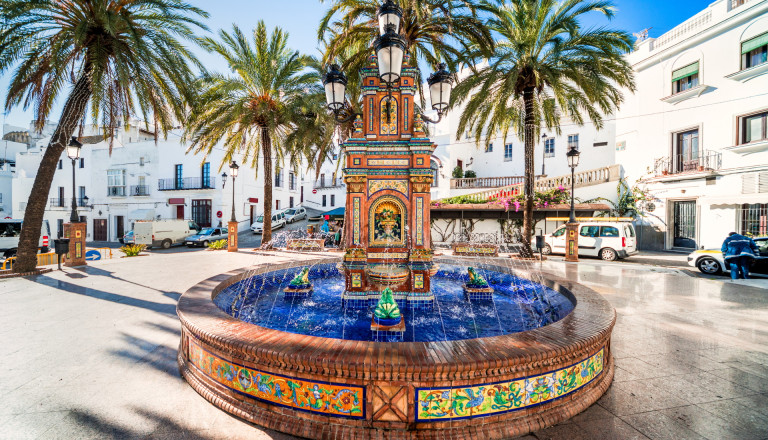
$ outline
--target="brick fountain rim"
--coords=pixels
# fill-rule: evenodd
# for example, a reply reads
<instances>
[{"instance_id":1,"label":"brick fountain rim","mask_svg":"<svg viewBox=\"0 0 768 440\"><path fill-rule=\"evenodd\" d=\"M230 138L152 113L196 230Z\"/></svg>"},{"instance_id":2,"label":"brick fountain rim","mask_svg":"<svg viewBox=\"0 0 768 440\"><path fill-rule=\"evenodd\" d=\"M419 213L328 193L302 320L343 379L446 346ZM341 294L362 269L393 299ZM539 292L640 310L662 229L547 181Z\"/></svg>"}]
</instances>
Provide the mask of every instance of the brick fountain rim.
<instances>
[{"instance_id":1,"label":"brick fountain rim","mask_svg":"<svg viewBox=\"0 0 768 440\"><path fill-rule=\"evenodd\" d=\"M194 389L215 405L237 416L270 429L309 438L375 438L380 430L398 430L395 438L418 439L438 439L448 435L460 438L476 435L491 439L521 435L565 420L584 410L605 392L612 381L614 367L610 347L610 337L616 318L615 309L600 295L579 283L547 274L539 277L506 261L501 265L483 262L482 267L531 279L563 294L576 304L573 311L561 320L544 327L519 333L484 338L448 341L391 343L345 340L288 333L240 321L218 308L212 300L223 289L245 278L268 272L317 264L334 264L341 261L338 257L274 264L264 264L235 270L212 277L195 285L181 296L176 310L183 327L178 359L181 373ZM413 411L419 388L462 387L490 384L564 370L602 351L604 362L602 372L584 386L557 399L515 411L474 418L424 422L417 420ZM365 389L363 416L357 420L301 411L246 398L212 380L190 363L190 340L207 352L246 367L301 380L354 385ZM436 263L477 265L477 259L435 258ZM387 400L407 398L406 411L397 411L395 401ZM406 389L388 396L387 387Z\"/></svg>"}]
</instances>

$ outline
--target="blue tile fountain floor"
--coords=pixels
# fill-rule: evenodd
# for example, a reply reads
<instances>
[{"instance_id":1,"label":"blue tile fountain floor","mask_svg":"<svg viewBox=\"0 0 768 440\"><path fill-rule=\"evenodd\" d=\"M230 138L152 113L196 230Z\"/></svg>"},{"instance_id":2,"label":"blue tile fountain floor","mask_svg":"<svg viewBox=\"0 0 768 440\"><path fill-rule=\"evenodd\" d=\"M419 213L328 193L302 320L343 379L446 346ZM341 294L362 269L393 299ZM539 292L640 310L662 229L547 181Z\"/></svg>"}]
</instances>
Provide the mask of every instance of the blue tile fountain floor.
<instances>
[{"instance_id":1,"label":"blue tile fountain floor","mask_svg":"<svg viewBox=\"0 0 768 440\"><path fill-rule=\"evenodd\" d=\"M573 304L566 297L555 291L532 281L506 274L477 269L495 290L492 300L466 300L462 286L467 280L466 267L445 265L432 280L432 290L437 300L432 310L407 308L403 302L399 303L406 325L403 341L442 341L494 336L519 332L544 326L563 318L573 309ZM315 288L310 298L285 298L283 290L301 269L276 271L247 278L223 290L215 299L216 305L229 314L244 321L265 327L293 333L352 340L370 340L371 308L358 308L344 307L341 298L344 288L344 279L333 265L316 265L310 269L310 279Z\"/></svg>"}]
</instances>

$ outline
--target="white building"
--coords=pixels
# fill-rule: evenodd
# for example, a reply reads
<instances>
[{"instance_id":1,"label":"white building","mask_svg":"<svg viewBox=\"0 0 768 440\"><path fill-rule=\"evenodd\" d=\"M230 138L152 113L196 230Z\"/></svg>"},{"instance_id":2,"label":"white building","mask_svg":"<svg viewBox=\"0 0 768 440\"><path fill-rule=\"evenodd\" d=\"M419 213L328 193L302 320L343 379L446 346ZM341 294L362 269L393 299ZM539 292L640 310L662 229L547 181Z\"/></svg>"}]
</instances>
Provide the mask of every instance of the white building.
<instances>
[{"instance_id":1,"label":"white building","mask_svg":"<svg viewBox=\"0 0 768 440\"><path fill-rule=\"evenodd\" d=\"M767 233L768 199L768 1L719 0L661 37L642 40L628 57L635 71L637 90L621 107L616 118L616 158L632 181L642 179L640 186L648 189L655 197L653 211L646 219L646 227L641 228L641 244L646 248L686 250L701 247L719 247L729 231L763 235Z\"/></svg>"},{"instance_id":2,"label":"white building","mask_svg":"<svg viewBox=\"0 0 768 440\"><path fill-rule=\"evenodd\" d=\"M456 139L459 121L465 105L449 110L438 124L429 124L431 139L437 144L432 165L437 170L432 199L438 199L476 192L486 188L492 188L522 182L524 171L524 143L511 129L506 139L502 139L501 134L490 139L480 139L480 143L469 133L463 133ZM615 163L615 119L610 115L605 117L604 127L599 131L590 121L580 126L565 116L561 118L561 133L557 134L554 130L546 131L535 141L534 170L537 176L555 177L570 174L565 152L572 146L578 147L581 153L578 172L610 166ZM458 167L464 172L473 171L478 180L455 179L452 172ZM601 193L590 191L576 196L584 199L595 197ZM459 77L469 75L469 69L460 72Z\"/></svg>"},{"instance_id":3,"label":"white building","mask_svg":"<svg viewBox=\"0 0 768 440\"><path fill-rule=\"evenodd\" d=\"M170 131L166 140L154 141L154 135L135 124L116 132L111 154L109 148L109 140L103 140L102 135L84 136L81 157L75 164L78 213L88 225L87 239L94 241L115 241L132 228L134 221L156 218L179 218L195 220L201 227L223 225L231 218L232 202L232 176L224 180L222 174L230 174L228 164L221 165L225 150L215 147L210 155L186 154L186 145L181 142L180 130ZM14 218L22 218L37 170L49 136L37 140L25 150L16 154L12 183L11 205ZM246 230L263 209L263 176L257 177L254 169L238 158L239 173L235 183L235 214L240 223L240 230ZM45 217L50 222L52 236L61 235L64 222L69 222L72 197L72 163L64 151L51 186ZM283 209L300 203L304 180L292 170L287 170L274 163L273 209Z\"/></svg>"}]
</instances>

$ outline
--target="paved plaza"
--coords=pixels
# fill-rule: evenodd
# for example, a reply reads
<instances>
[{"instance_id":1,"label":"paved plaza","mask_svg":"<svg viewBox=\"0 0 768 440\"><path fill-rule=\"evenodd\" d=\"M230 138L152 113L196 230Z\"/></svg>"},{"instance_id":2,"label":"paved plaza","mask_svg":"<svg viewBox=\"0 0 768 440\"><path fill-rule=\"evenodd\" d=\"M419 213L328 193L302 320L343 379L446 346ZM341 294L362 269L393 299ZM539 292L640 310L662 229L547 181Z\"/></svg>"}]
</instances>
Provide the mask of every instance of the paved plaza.
<instances>
[{"instance_id":1,"label":"paved plaza","mask_svg":"<svg viewBox=\"0 0 768 440\"><path fill-rule=\"evenodd\" d=\"M241 267L297 258L290 254L260 255L249 253L204 252L155 253L145 257L99 261L87 267L54 272L41 276L0 281L0 343L4 349L0 386L4 404L0 410L0 437L10 439L152 438L173 439L286 439L291 437L252 426L217 409L201 397L179 377L176 359L180 328L175 312L177 298L187 289L207 277ZM598 403L569 421L526 437L541 439L768 439L768 280L744 284L693 277L679 270L640 265L603 264L585 259L585 264L570 264L548 260L541 270L576 280L596 290L612 303L619 314L611 346L617 362L614 383Z\"/></svg>"}]
</instances>

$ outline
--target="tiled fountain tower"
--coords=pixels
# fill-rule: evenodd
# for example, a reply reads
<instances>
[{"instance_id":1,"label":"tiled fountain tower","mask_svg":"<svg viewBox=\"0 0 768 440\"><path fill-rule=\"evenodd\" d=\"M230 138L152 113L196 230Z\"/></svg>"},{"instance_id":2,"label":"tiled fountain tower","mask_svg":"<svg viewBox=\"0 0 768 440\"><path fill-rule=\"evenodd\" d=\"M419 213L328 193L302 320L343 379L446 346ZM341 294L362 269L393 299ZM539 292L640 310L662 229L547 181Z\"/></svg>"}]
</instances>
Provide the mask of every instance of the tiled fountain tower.
<instances>
[{"instance_id":1,"label":"tiled fountain tower","mask_svg":"<svg viewBox=\"0 0 768 440\"><path fill-rule=\"evenodd\" d=\"M415 104L417 70L405 61L399 81L388 86L380 80L375 56L371 56L369 65L361 71L364 110L362 117L358 115L354 122L354 134L343 144L346 151L345 181L347 186L345 233L346 249L344 260L346 283L344 299L349 304L367 305L370 300L378 299L382 285L389 285L395 293L395 299L407 299L409 306L431 305L434 298L430 290L430 272L433 268L431 246L430 221L430 190L433 179L430 158L436 146L427 137Z\"/></svg>"}]
</instances>

